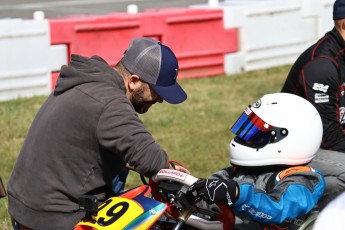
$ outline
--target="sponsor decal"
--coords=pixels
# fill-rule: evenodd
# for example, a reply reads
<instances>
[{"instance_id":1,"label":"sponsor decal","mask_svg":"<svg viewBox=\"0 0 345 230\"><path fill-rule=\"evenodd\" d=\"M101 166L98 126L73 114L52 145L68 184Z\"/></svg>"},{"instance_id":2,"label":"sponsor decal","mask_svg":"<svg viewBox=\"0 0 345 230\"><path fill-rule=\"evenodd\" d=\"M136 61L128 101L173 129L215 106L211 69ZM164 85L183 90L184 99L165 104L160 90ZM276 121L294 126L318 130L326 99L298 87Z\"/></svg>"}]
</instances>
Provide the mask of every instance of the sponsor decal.
<instances>
[{"instance_id":1,"label":"sponsor decal","mask_svg":"<svg viewBox=\"0 0 345 230\"><path fill-rule=\"evenodd\" d=\"M313 88L314 90L319 91L326 93L329 87L329 85L326 85L318 83L314 83Z\"/></svg>"},{"instance_id":2,"label":"sponsor decal","mask_svg":"<svg viewBox=\"0 0 345 230\"><path fill-rule=\"evenodd\" d=\"M162 174L175 177L180 178L185 178L186 176L186 174L182 172L174 170L164 169L163 169L159 171L159 174Z\"/></svg>"},{"instance_id":3,"label":"sponsor decal","mask_svg":"<svg viewBox=\"0 0 345 230\"><path fill-rule=\"evenodd\" d=\"M217 185L218 181L219 180L214 180L216 181L212 181L208 186L208 188L211 188Z\"/></svg>"},{"instance_id":4,"label":"sponsor decal","mask_svg":"<svg viewBox=\"0 0 345 230\"><path fill-rule=\"evenodd\" d=\"M265 219L269 220L272 219L272 216L268 214L264 213L260 211L255 210L254 208L249 206L245 204L241 206L242 210L245 211L249 212L250 214L259 218Z\"/></svg>"},{"instance_id":5,"label":"sponsor decal","mask_svg":"<svg viewBox=\"0 0 345 230\"><path fill-rule=\"evenodd\" d=\"M315 103L325 103L329 102L329 95L322 93L315 93L315 99L314 97Z\"/></svg>"}]
</instances>

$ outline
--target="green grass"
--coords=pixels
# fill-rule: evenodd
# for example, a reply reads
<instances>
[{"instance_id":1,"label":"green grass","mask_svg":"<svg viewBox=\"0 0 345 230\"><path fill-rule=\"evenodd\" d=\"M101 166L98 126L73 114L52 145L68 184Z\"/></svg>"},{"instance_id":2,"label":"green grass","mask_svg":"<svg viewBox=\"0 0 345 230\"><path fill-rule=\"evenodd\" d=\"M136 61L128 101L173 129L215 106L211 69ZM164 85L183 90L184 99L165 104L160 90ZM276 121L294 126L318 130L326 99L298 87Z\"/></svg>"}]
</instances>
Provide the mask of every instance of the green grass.
<instances>
[{"instance_id":1,"label":"green grass","mask_svg":"<svg viewBox=\"0 0 345 230\"><path fill-rule=\"evenodd\" d=\"M184 79L179 82L188 94L188 101L178 105L172 105L165 103L153 106L148 113L140 116L147 128L158 142L168 153L171 159L177 160L187 167L194 176L205 177L218 170L229 165L228 144L233 136L229 133L229 129L238 116L242 113L246 106L253 103L263 95L269 93L279 92L289 70L289 65L265 70L255 71L237 75L194 79ZM46 97L35 97L28 99L21 99L0 103L0 175L6 184L29 127L37 111ZM7 198L2 198L0 202L0 225L4 230L11 229L9 217L7 211ZM141 184L138 174L131 172L127 182L127 189Z\"/></svg>"},{"instance_id":2,"label":"green grass","mask_svg":"<svg viewBox=\"0 0 345 230\"><path fill-rule=\"evenodd\" d=\"M0 103L0 158L1 156L0 165L0 175L6 185L7 182L20 149L32 120L33 120L34 116L46 97L36 97L29 99L22 99L5 102ZM10 220L7 211L7 198L5 198L0 200L0 223L1 229L6 230L12 229L10 224Z\"/></svg>"}]
</instances>

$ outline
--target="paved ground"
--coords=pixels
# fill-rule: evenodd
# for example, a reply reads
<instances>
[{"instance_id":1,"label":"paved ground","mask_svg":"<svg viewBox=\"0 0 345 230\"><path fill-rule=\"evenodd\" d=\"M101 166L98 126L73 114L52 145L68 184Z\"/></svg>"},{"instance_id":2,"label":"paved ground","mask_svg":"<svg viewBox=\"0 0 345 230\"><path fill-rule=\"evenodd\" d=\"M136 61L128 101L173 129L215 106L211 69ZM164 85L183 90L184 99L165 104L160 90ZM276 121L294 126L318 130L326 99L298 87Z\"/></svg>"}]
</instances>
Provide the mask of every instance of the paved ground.
<instances>
[{"instance_id":1,"label":"paved ground","mask_svg":"<svg viewBox=\"0 0 345 230\"><path fill-rule=\"evenodd\" d=\"M55 18L69 15L92 14L104 14L118 12L126 12L128 4L136 4L140 13L146 8L155 8L178 7L186 7L190 5L207 3L209 0L137 0L135 1L123 0L51 0L0 0L0 18L16 18L33 19L33 12L38 11L44 11L46 18Z\"/></svg>"}]
</instances>

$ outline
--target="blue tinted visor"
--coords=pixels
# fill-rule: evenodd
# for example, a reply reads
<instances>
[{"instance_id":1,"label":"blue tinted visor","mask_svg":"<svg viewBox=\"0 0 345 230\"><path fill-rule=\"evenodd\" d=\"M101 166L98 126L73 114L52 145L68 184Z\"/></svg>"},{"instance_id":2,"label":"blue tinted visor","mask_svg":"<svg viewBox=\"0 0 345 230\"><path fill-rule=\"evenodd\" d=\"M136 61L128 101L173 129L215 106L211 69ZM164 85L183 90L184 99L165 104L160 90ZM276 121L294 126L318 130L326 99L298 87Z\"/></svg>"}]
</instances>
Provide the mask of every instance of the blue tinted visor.
<instances>
[{"instance_id":1,"label":"blue tinted visor","mask_svg":"<svg viewBox=\"0 0 345 230\"><path fill-rule=\"evenodd\" d=\"M271 131L274 127L270 125L254 113L249 106L246 109L234 124L230 130L243 142L244 142L251 146L256 147L261 147L267 144L270 140L272 136Z\"/></svg>"}]
</instances>

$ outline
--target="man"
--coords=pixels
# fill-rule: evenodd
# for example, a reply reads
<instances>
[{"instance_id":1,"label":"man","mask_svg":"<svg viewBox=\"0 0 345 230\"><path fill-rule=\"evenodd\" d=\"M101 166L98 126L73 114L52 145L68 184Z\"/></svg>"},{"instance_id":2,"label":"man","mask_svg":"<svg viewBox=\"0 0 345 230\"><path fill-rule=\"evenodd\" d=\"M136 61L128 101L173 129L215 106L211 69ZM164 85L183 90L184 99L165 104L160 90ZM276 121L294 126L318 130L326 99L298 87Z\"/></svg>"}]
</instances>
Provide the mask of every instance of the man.
<instances>
[{"instance_id":1,"label":"man","mask_svg":"<svg viewBox=\"0 0 345 230\"><path fill-rule=\"evenodd\" d=\"M338 0L334 2L333 13L333 18L335 27L330 31L315 44L302 53L293 66L282 89L282 92L293 93L305 98L311 102L316 108L321 116L323 124L323 138L321 148L327 150L320 150L309 166L319 169L324 173L326 180L326 186L325 195L320 204L321 209L323 207L345 189L345 105L345 40L345 0Z\"/></svg>"},{"instance_id":2,"label":"man","mask_svg":"<svg viewBox=\"0 0 345 230\"><path fill-rule=\"evenodd\" d=\"M138 38L132 40L122 59L113 70L102 58L95 56L88 58L76 55L72 55L70 64L62 67L54 92L50 95L39 111L31 126L8 183L8 192L9 212L17 229L73 229L74 225L83 217L84 213L79 212L78 198L82 195L93 195L102 201L112 194L112 181L126 165L138 172L147 176L151 176L163 168L171 167L166 152L162 149L145 128L137 113L146 113L153 104L165 101L172 104L177 104L186 100L187 95L176 81L178 70L178 62L170 48L157 41L147 38ZM189 172L181 166L179 170Z\"/></svg>"}]
</instances>

